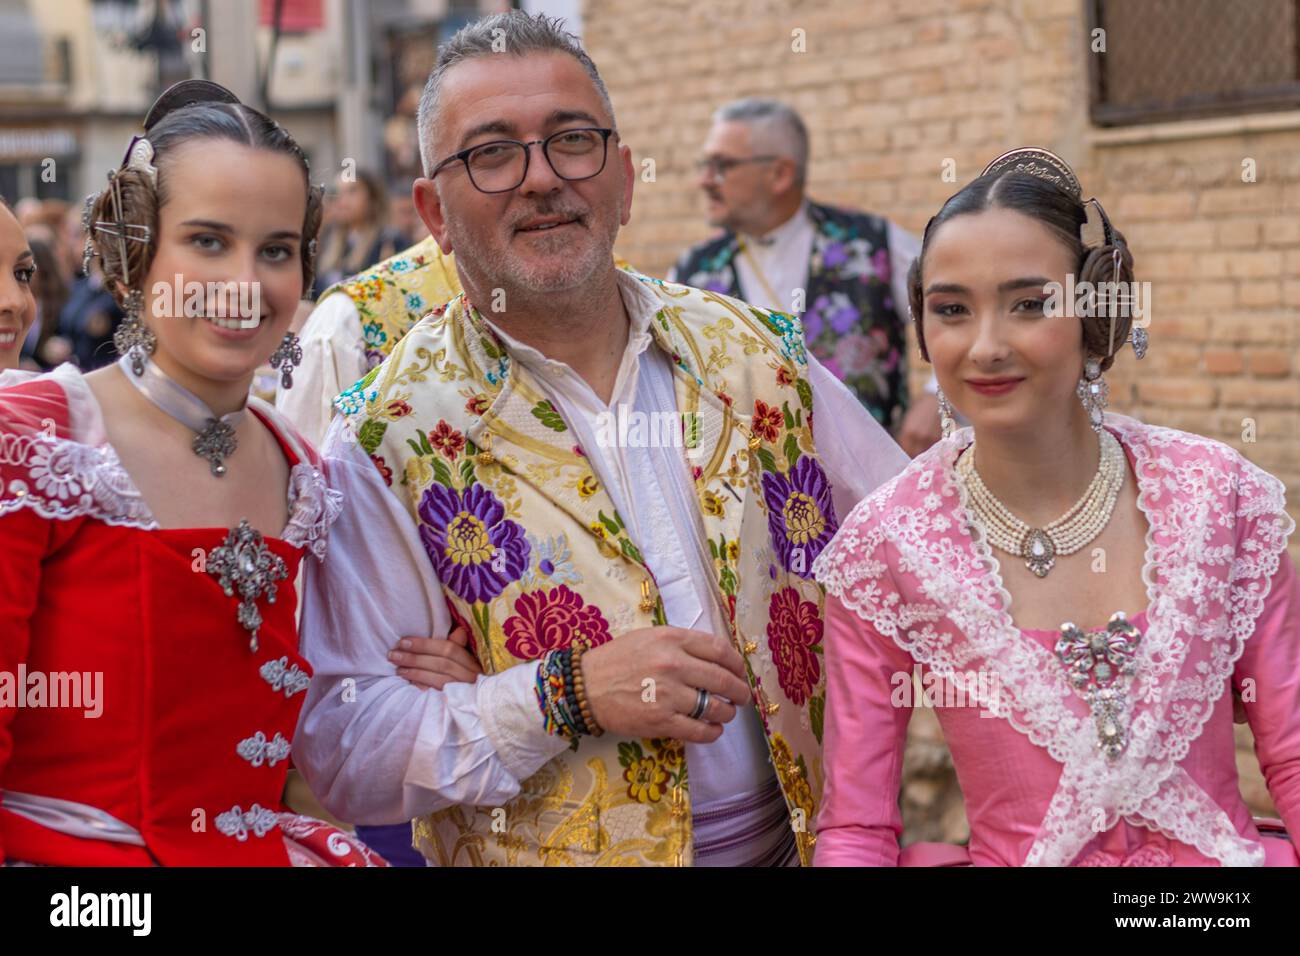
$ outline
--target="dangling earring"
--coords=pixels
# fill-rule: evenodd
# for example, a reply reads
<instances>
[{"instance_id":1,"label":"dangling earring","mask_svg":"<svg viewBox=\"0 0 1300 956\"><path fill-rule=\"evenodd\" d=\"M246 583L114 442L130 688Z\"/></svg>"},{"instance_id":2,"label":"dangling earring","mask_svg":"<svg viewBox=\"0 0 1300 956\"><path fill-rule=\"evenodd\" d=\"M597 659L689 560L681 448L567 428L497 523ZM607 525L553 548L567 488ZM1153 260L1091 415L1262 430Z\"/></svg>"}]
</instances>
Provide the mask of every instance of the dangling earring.
<instances>
[{"instance_id":1,"label":"dangling earring","mask_svg":"<svg viewBox=\"0 0 1300 956\"><path fill-rule=\"evenodd\" d=\"M1143 327L1133 326L1130 332L1129 341L1137 359L1140 360L1144 358L1148 350L1149 338L1147 330Z\"/></svg>"},{"instance_id":2,"label":"dangling earring","mask_svg":"<svg viewBox=\"0 0 1300 956\"><path fill-rule=\"evenodd\" d=\"M295 367L302 363L303 356L298 337L294 332L290 331L285 333L282 340L270 357L269 361L271 366L281 370L281 387L285 389L291 389L293 384L292 373Z\"/></svg>"},{"instance_id":3,"label":"dangling earring","mask_svg":"<svg viewBox=\"0 0 1300 956\"><path fill-rule=\"evenodd\" d=\"M127 294L125 306L126 317L114 332L113 339L115 348L119 355L129 356L133 373L138 377L144 374L144 364L148 356L154 354L156 347L156 336L142 321L143 303L143 294L141 290L132 290Z\"/></svg>"},{"instance_id":4,"label":"dangling earring","mask_svg":"<svg viewBox=\"0 0 1300 956\"><path fill-rule=\"evenodd\" d=\"M956 423L953 416L953 409L942 389L938 389L937 393L942 439L948 439L956 429Z\"/></svg>"},{"instance_id":5,"label":"dangling earring","mask_svg":"<svg viewBox=\"0 0 1300 956\"><path fill-rule=\"evenodd\" d=\"M1099 360L1093 357L1086 359L1084 376L1078 383L1076 392L1084 408L1088 414L1091 426L1098 434L1102 430L1103 412L1108 403L1109 393L1109 386L1102 376Z\"/></svg>"}]
</instances>

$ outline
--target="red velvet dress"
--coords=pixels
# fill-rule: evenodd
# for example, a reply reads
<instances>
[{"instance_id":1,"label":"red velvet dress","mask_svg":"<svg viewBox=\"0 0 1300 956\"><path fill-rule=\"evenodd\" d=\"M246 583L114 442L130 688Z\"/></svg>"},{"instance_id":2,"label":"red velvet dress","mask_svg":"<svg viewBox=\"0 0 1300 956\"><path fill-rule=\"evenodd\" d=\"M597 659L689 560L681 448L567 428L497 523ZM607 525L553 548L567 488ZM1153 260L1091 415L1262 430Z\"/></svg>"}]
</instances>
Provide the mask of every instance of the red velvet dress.
<instances>
[{"instance_id":1,"label":"red velvet dress","mask_svg":"<svg viewBox=\"0 0 1300 956\"><path fill-rule=\"evenodd\" d=\"M285 563L273 604L264 591L253 602L262 617L256 650L250 650L250 632L237 619L241 592L228 597L210 565L229 528L159 529L104 435L99 409L79 373L66 367L0 391L0 804L0 859L58 865L285 865L309 862L371 862L368 853L345 835L323 825L284 813L281 798L289 765L289 746L311 670L298 651L294 579L306 548L323 557L327 528L339 511L340 496L326 487L313 451L263 402L250 406L276 436L291 467L288 526L277 536L265 535L265 549Z\"/></svg>"}]
</instances>

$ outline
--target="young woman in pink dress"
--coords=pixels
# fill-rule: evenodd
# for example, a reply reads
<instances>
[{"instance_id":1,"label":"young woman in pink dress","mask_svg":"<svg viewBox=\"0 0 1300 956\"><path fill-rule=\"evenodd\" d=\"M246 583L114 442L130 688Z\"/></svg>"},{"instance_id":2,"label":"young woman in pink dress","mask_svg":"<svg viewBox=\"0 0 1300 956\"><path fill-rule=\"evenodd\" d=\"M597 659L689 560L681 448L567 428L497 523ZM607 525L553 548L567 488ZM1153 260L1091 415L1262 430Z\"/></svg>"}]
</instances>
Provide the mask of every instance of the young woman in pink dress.
<instances>
[{"instance_id":1,"label":"young woman in pink dress","mask_svg":"<svg viewBox=\"0 0 1300 956\"><path fill-rule=\"evenodd\" d=\"M1078 180L1065 162L1045 150L1020 149L998 158L930 221L909 281L922 354L936 367L947 436L856 507L814 567L828 591L825 792L817 820L818 865L1297 865L1296 851L1282 828L1256 825L1238 790L1233 730L1235 700L1244 708L1270 793L1290 833L1300 832L1300 582L1285 547L1295 523L1285 510L1282 484L1222 443L1105 412L1105 372L1126 342L1140 357L1146 350L1145 322L1132 299L1090 298L1082 282L1133 282L1132 257L1095 199L1084 203ZM914 668L936 709L962 787L971 834L968 846L919 845L900 852L899 787ZM972 423L953 430L952 407Z\"/></svg>"}]
</instances>

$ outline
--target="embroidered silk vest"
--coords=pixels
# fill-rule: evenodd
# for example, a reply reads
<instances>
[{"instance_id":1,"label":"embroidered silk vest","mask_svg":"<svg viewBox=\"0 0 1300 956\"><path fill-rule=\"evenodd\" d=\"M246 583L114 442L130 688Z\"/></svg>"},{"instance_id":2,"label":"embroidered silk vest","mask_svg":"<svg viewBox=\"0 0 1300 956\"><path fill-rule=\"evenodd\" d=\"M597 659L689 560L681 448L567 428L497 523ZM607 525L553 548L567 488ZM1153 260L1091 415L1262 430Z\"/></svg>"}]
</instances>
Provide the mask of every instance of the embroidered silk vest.
<instances>
[{"instance_id":1,"label":"embroidered silk vest","mask_svg":"<svg viewBox=\"0 0 1300 956\"><path fill-rule=\"evenodd\" d=\"M321 294L320 300L337 292L347 295L355 304L361 321L366 355L372 367L382 361L407 332L430 310L446 302L462 290L452 256L443 254L431 236L366 271L336 284Z\"/></svg>"},{"instance_id":2,"label":"embroidered silk vest","mask_svg":"<svg viewBox=\"0 0 1300 956\"><path fill-rule=\"evenodd\" d=\"M512 361L487 324L462 294L415 325L384 363L339 397L336 405L412 517L453 610L472 630L476 655L488 675L536 661L548 650L580 642L596 646L628 631L667 622L653 576L569 428L527 369ZM693 478L714 575L713 596L725 610L733 643L742 654L804 863L811 860L813 819L823 777L820 755L825 692L821 661L823 591L811 574L812 563L837 529L829 482L814 450L804 338L797 318L755 309L733 299L628 272L660 301L650 332L673 361L682 454ZM665 739L622 739L585 737L524 782L520 794L503 808L457 806L415 822L416 844L435 865L689 865L692 858L691 809L683 743Z\"/></svg>"}]
</instances>

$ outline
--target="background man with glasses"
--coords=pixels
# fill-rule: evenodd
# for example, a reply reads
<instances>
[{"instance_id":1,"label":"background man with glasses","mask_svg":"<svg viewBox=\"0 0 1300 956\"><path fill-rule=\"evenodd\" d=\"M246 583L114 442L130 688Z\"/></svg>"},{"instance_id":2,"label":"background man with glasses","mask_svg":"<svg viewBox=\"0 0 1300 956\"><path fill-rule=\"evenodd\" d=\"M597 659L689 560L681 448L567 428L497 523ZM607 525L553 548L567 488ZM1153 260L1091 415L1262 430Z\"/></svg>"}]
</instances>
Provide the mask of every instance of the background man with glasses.
<instances>
[{"instance_id":1,"label":"background man with glasses","mask_svg":"<svg viewBox=\"0 0 1300 956\"><path fill-rule=\"evenodd\" d=\"M692 286L722 292L762 307L801 315L810 351L854 392L877 420L895 432L906 452L917 454L939 437L937 409L932 395L922 396L913 413L903 416L908 405L906 363L906 273L920 246L917 238L878 215L812 203L805 194L810 142L804 122L792 108L773 99L742 99L718 109L697 166L709 223L725 232L686 251L670 273L670 278Z\"/></svg>"},{"instance_id":2,"label":"background man with glasses","mask_svg":"<svg viewBox=\"0 0 1300 956\"><path fill-rule=\"evenodd\" d=\"M843 385L806 354L798 321L614 267L613 242L632 212L633 162L594 64L557 22L516 11L481 19L444 44L421 101L418 128L426 177L414 184L415 205L444 253L452 253L464 293L422 318L373 372L342 395L324 449L329 481L344 497L325 562L304 580L303 648L315 671L295 741L295 761L326 808L347 821L380 825L415 819L414 843L434 865L776 865L810 861L820 785L822 592L811 565L853 503L904 467L906 458ZM413 662L402 638L447 635L459 621L469 639L428 642L452 682L423 691L394 670ZM654 437L608 427L633 415L678 423Z\"/></svg>"}]
</instances>

